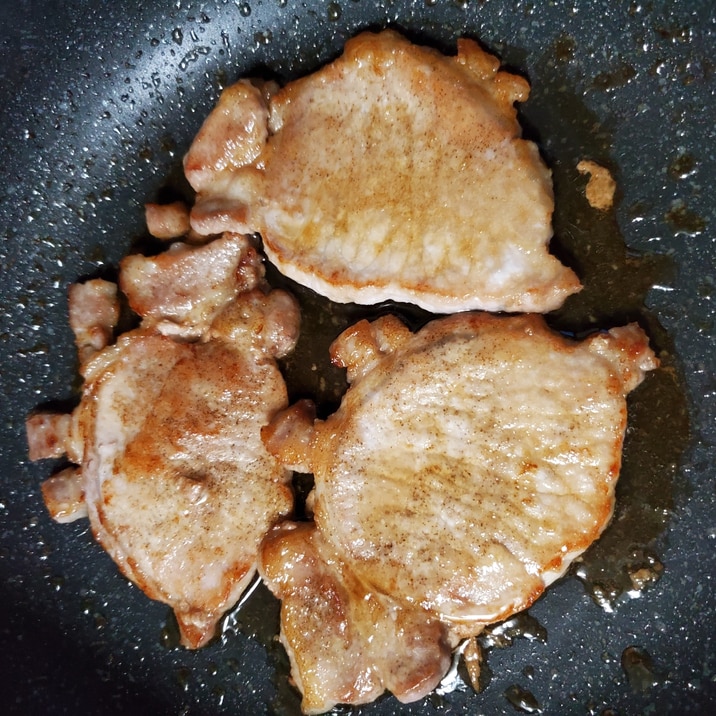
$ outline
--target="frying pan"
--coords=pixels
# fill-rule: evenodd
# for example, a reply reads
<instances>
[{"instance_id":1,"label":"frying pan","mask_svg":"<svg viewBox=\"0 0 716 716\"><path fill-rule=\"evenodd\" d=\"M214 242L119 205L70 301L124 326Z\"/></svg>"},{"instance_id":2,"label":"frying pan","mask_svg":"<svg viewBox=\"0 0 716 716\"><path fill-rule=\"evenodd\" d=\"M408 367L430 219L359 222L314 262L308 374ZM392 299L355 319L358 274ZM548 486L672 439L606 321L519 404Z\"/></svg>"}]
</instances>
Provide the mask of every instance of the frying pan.
<instances>
[{"instance_id":1,"label":"frying pan","mask_svg":"<svg viewBox=\"0 0 716 716\"><path fill-rule=\"evenodd\" d=\"M508 714L520 710L558 714L713 713L716 706L714 448L716 432L714 223L715 133L714 11L712 2L586 2L341 0L333 3L284 0L99 2L91 0L18 0L3 7L0 79L2 105L0 334L2 395L0 507L0 677L4 713L297 714L299 699L288 684L286 658L276 641L277 603L260 587L225 624L223 636L198 653L179 649L168 608L147 599L121 576L108 556L93 542L86 521L57 526L45 513L38 486L61 462L27 462L23 418L39 404L68 408L77 397L76 360L67 319L66 288L77 279L113 275L118 259L144 240L143 202L187 194L180 173L181 156L224 85L250 73L287 81L336 57L346 39L363 29L396 28L415 40L450 53L461 34L477 39L533 84L531 98L519 108L525 134L537 142L554 175L556 199L554 251L582 275L586 290L549 319L555 327L575 334L636 319L647 329L664 365L633 396L614 524L579 564L530 609L526 620L500 627L485 642L490 679L481 694L460 684L408 707L387 696L356 714ZM619 184L614 210L599 213L587 205L576 163L586 157L608 168ZM301 378L311 348L305 345L285 367L294 394L313 394L328 405L341 390L337 376L328 391ZM306 331L326 307L309 292L295 288L306 312ZM336 310L344 322L369 313L350 307Z\"/></svg>"}]
</instances>

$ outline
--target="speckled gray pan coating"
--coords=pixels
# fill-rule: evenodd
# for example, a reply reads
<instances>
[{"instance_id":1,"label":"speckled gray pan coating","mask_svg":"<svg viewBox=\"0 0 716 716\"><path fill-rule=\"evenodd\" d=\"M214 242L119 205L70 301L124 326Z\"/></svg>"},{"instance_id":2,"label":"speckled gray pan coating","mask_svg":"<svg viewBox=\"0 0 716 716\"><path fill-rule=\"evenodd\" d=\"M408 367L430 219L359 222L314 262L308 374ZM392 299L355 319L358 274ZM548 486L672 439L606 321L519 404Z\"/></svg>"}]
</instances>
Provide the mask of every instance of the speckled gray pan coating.
<instances>
[{"instance_id":1,"label":"speckled gray pan coating","mask_svg":"<svg viewBox=\"0 0 716 716\"><path fill-rule=\"evenodd\" d=\"M264 589L254 594L219 641L194 654L173 647L175 637L166 607L150 601L124 579L91 537L86 521L57 526L46 516L38 485L58 465L26 461L23 418L37 404L72 405L78 383L66 305L67 284L87 276L112 276L118 260L144 236L142 203L187 192L179 173L180 159L223 84L255 71L287 81L335 57L346 39L364 28L397 27L414 39L451 52L458 35L475 37L533 83L532 98L520 109L527 135L537 140L554 173L557 205L555 251L585 279L585 292L550 320L559 328L580 331L638 319L649 331L667 369L634 398L617 523L579 573L564 578L530 609L531 627L513 645L488 652L491 681L481 694L459 690L406 707L387 697L356 714L511 714L520 688L530 692L545 714L713 713L716 703L716 534L714 445L716 441L716 214L712 188L716 180L716 15L713 2L586 2L342 0L336 3L291 0L126 2L21 0L3 5L0 35L0 335L2 396L0 458L0 690L3 713L119 713L227 714L296 713L298 700L286 683L286 659L275 644L276 608ZM326 367L322 350L342 324L372 312L349 308L332 311L299 290L306 311L308 340L286 367L293 395L312 393L331 407L341 387L339 374L311 383L309 362ZM586 156L611 168L619 186L615 211L601 216L586 206L576 163ZM625 571L647 563L651 554L664 563L663 577L636 599L624 592ZM647 651L652 665L622 667L635 654L628 646Z\"/></svg>"}]
</instances>

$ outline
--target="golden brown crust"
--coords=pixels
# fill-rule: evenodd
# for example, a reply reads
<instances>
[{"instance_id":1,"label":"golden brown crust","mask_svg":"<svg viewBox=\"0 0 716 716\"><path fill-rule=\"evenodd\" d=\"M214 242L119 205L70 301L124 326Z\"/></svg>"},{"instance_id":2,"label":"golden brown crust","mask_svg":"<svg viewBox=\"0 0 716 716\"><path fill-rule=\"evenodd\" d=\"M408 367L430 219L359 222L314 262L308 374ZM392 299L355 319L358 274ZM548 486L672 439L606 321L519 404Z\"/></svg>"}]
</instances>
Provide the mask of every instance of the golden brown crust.
<instances>
[{"instance_id":1,"label":"golden brown crust","mask_svg":"<svg viewBox=\"0 0 716 716\"><path fill-rule=\"evenodd\" d=\"M387 316L370 324L364 321L346 330L331 347L333 361L348 368L351 385L336 413L314 425L308 467L315 475L315 519L319 530L360 579L377 592L423 608L463 637L477 633L485 623L505 618L531 604L603 530L612 513L626 419L625 397L657 363L640 328L630 325L577 342L550 330L540 315L503 316L475 313L454 315L431 322L414 335Z\"/></svg>"},{"instance_id":2,"label":"golden brown crust","mask_svg":"<svg viewBox=\"0 0 716 716\"><path fill-rule=\"evenodd\" d=\"M393 31L360 34L346 44L343 55L327 66L276 91L268 98L268 137L258 156L252 139L244 152L242 135L226 135L227 111L238 127L261 122L255 98L222 100L205 124L196 148L215 141L214 155L246 154L244 163L207 164L198 183L199 198L192 212L192 227L203 234L226 230L260 232L269 259L285 274L337 302L375 303L387 299L411 302L438 313L474 309L548 312L581 287L577 277L548 252L553 204L550 174L533 144L522 139L513 102L526 98L529 87L524 79L499 69L499 61L468 39L459 43L457 56L447 57L432 49L415 45Z\"/></svg>"}]
</instances>

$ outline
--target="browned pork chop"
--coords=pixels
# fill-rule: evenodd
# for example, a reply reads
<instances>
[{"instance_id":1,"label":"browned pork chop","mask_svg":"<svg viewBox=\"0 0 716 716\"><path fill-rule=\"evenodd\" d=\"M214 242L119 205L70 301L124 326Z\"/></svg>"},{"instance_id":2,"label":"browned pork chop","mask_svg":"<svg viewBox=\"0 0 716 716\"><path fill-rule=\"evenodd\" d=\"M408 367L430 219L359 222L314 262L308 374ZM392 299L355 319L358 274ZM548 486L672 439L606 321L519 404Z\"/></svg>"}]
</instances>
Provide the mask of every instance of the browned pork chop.
<instances>
[{"instance_id":1,"label":"browned pork chop","mask_svg":"<svg viewBox=\"0 0 716 716\"><path fill-rule=\"evenodd\" d=\"M581 287L575 275L548 252L553 204L550 174L533 143L523 140L513 102L526 99L530 87L523 78L499 70L499 61L470 40L460 40L455 58L412 44L392 30L377 34L365 33L349 41L342 56L317 72L281 88L242 81L225 90L185 157L185 173L199 196L190 216L193 229L205 235L222 231L260 232L268 258L286 275L338 302L375 303L387 299L411 302L438 313L473 309L544 312L555 308Z\"/></svg>"},{"instance_id":2,"label":"browned pork chop","mask_svg":"<svg viewBox=\"0 0 716 716\"><path fill-rule=\"evenodd\" d=\"M68 521L88 512L93 533L126 575L151 597L169 604L175 612L184 646L200 647L213 636L218 620L238 599L255 573L259 543L272 524L293 509L288 472L262 446L260 428L287 403L286 387L274 359L292 348L298 332L298 307L284 291L265 292L260 259L243 236L227 235L198 249L180 245L157 258L131 257L124 262L120 280L143 319L142 326L95 353L83 365L84 386L81 401L70 423L56 416L33 415L27 424L36 457L58 453L58 441L82 470L69 470L44 483L43 492L54 519Z\"/></svg>"},{"instance_id":3,"label":"browned pork chop","mask_svg":"<svg viewBox=\"0 0 716 716\"><path fill-rule=\"evenodd\" d=\"M317 531L367 594L386 596L406 608L423 610L424 620L440 620L455 638L475 634L488 624L529 606L598 536L611 518L626 421L626 396L657 363L643 332L634 324L576 342L549 330L540 316L499 317L478 313L435 320L413 335L397 318L384 317L371 324L362 321L342 334L331 349L335 362L346 367L351 385L338 410L325 421L314 422L305 402L280 414L264 432L265 443L283 462L315 474L314 508ZM302 626L289 609L281 626L290 648L312 649L310 642L301 637ZM320 669L314 668L301 681L320 677ZM303 659L320 658L315 651ZM284 583L274 589L282 595Z\"/></svg>"},{"instance_id":4,"label":"browned pork chop","mask_svg":"<svg viewBox=\"0 0 716 716\"><path fill-rule=\"evenodd\" d=\"M302 710L308 714L323 713L339 703L359 704L372 702L388 689L402 702L411 702L420 699L434 690L450 665L451 651L446 628L419 608L401 606L390 598L369 589L353 575L349 566L338 557L313 523L285 522L269 531L260 553L259 570L268 585L281 600L281 640L289 655L292 675L303 697Z\"/></svg>"}]
</instances>

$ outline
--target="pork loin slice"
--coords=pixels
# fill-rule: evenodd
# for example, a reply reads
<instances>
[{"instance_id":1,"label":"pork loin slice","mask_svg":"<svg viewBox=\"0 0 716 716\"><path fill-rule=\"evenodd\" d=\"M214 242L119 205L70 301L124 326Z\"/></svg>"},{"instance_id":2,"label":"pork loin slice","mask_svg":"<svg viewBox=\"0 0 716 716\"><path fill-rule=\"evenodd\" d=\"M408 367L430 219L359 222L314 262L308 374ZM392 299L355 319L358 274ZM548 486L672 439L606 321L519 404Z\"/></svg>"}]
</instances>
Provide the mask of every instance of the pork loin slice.
<instances>
[{"instance_id":1,"label":"pork loin slice","mask_svg":"<svg viewBox=\"0 0 716 716\"><path fill-rule=\"evenodd\" d=\"M399 604L423 609L427 615L449 626L453 635L467 636L530 605L599 535L611 518L626 423L626 395L658 364L641 329L632 324L576 342L550 330L539 316L498 317L477 312L435 320L413 335L397 318L385 317L371 323L363 321L344 332L331 347L335 362L346 367L351 384L337 412L324 421L314 421L304 402L278 415L264 431L265 443L282 461L315 474L315 523L323 538L370 593L388 596Z\"/></svg>"},{"instance_id":2,"label":"pork loin slice","mask_svg":"<svg viewBox=\"0 0 716 716\"><path fill-rule=\"evenodd\" d=\"M499 61L470 40L459 40L456 57L412 44L394 31L361 34L347 43L343 55L317 72L278 89L243 80L225 90L185 157L185 175L199 194L191 213L192 228L202 235L225 231L260 232L268 258L285 274L337 302L375 303L388 299L414 303L434 312L453 312L471 309L544 312L557 308L567 296L581 288L577 277L548 252L553 204L551 177L534 144L523 139L513 103L526 99L530 88L523 78L499 70Z\"/></svg>"},{"instance_id":3,"label":"pork loin slice","mask_svg":"<svg viewBox=\"0 0 716 716\"><path fill-rule=\"evenodd\" d=\"M120 335L115 343L95 352L81 365L84 382L80 403L71 416L35 413L27 422L32 458L60 455L63 451L78 464L45 482L42 493L54 519L65 522L88 513L93 534L127 576L150 597L170 604L176 615L183 645L194 649L209 642L223 613L233 606L255 574L259 544L270 527L293 510L290 474L265 448L259 434L270 418L287 404L287 390L275 359L291 351L298 337L299 313L295 300L284 291L267 291L259 257L244 236L227 235L196 249L181 244L159 257L132 256L123 262L120 280L143 319L140 328Z\"/></svg>"},{"instance_id":4,"label":"pork loin slice","mask_svg":"<svg viewBox=\"0 0 716 716\"><path fill-rule=\"evenodd\" d=\"M289 655L292 677L302 694L302 711L308 714L324 713L339 703L360 704L372 702L387 689L404 703L415 701L429 694L438 684L451 664L451 651L446 628L420 609L398 605L394 600L369 589L351 572L350 567L337 556L313 523L284 522L271 530L264 541L260 553L259 570L270 589L282 600L281 617L281 641Z\"/></svg>"},{"instance_id":5,"label":"pork loin slice","mask_svg":"<svg viewBox=\"0 0 716 716\"><path fill-rule=\"evenodd\" d=\"M83 462L84 491L93 533L124 573L149 596L169 604L175 612L185 646L200 647L213 636L218 620L238 599L254 575L259 542L272 524L292 510L292 495L287 483L290 474L262 447L259 430L287 400L284 382L270 355L257 362L252 342L244 346L218 339L202 343L180 343L158 334L141 330L121 336L110 359L96 369L90 365L78 422L85 446Z\"/></svg>"}]
</instances>

